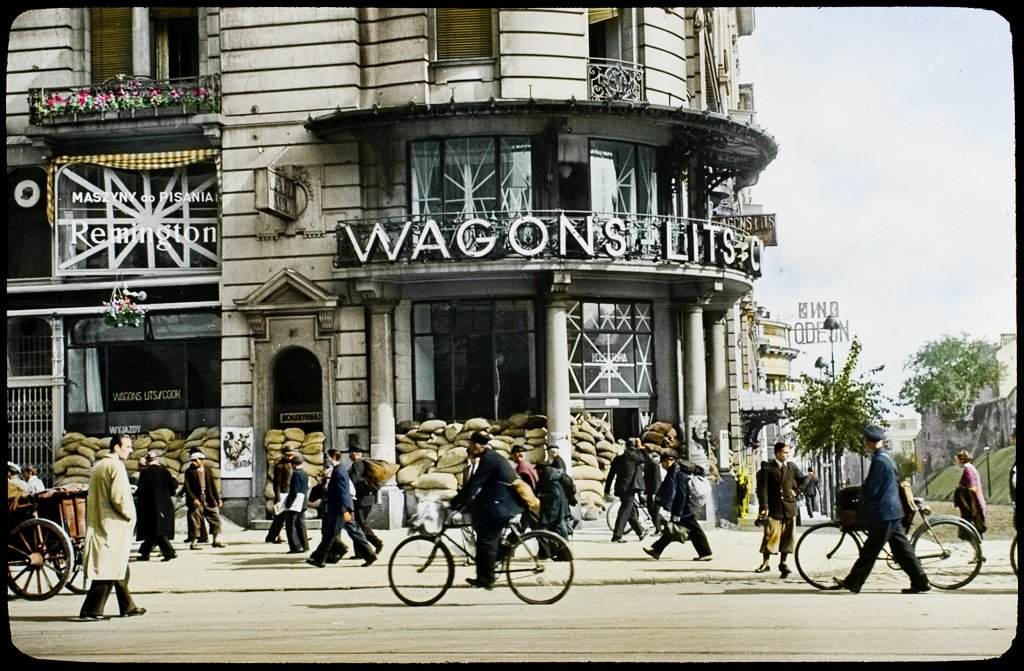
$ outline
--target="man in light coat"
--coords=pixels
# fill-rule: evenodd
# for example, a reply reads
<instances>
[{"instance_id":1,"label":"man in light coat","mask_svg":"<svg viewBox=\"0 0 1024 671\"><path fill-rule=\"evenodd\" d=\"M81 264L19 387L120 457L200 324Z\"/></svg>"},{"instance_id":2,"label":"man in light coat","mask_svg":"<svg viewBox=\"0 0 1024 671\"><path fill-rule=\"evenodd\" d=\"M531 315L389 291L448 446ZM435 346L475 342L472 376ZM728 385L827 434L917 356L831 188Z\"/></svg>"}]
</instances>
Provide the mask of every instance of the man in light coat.
<instances>
[{"instance_id":1,"label":"man in light coat","mask_svg":"<svg viewBox=\"0 0 1024 671\"><path fill-rule=\"evenodd\" d=\"M115 591L121 617L139 616L147 611L135 605L128 587L129 573L129 558L131 552L136 511L127 471L122 461L132 453L132 440L128 435L118 434L111 438L109 454L95 463L91 472L86 507L86 532L83 548L84 577L92 581L80 612L80 619L105 620L110 618L102 613L112 587Z\"/></svg>"}]
</instances>

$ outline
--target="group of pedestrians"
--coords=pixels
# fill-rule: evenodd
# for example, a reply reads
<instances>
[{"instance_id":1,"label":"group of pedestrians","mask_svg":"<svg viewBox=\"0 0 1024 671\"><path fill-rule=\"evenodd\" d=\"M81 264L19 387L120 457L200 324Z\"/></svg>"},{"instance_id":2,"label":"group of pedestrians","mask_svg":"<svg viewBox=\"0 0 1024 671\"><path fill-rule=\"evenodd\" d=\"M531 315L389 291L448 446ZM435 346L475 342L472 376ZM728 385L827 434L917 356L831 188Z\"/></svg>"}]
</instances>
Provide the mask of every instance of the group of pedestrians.
<instances>
[{"instance_id":1,"label":"group of pedestrians","mask_svg":"<svg viewBox=\"0 0 1024 671\"><path fill-rule=\"evenodd\" d=\"M363 560L363 567L371 566L378 558L378 554L383 547L383 542L368 524L368 516L375 501L378 486L369 473L368 466L363 459L364 450L361 446L352 445L349 452L352 463L347 471L341 463L342 453L337 449L330 449L327 454L329 473L324 487L321 526L321 540L306 562L321 569L328 563L336 563L348 552L348 547L341 538L341 530L345 531L352 542L355 556Z\"/></svg>"}]
</instances>

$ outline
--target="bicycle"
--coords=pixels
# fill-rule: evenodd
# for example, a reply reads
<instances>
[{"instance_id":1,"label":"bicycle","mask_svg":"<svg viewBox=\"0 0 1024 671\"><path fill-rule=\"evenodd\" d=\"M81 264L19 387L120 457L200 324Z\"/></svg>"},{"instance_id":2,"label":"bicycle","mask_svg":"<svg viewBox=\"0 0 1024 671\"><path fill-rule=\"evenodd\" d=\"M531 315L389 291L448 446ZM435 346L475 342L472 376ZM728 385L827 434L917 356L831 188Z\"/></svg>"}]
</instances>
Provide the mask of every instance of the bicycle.
<instances>
[{"instance_id":1,"label":"bicycle","mask_svg":"<svg viewBox=\"0 0 1024 671\"><path fill-rule=\"evenodd\" d=\"M635 502L635 506L637 510L639 523L645 532L649 533L655 529L655 522L651 515L646 502L646 495L641 492L634 494ZM621 498L617 498L607 505L606 514L606 522L609 529L614 532L615 528L615 524L621 504Z\"/></svg>"},{"instance_id":2,"label":"bicycle","mask_svg":"<svg viewBox=\"0 0 1024 671\"><path fill-rule=\"evenodd\" d=\"M911 533L911 543L931 585L939 589L950 590L965 586L977 576L985 559L981 551L981 539L973 525L959 517L949 516L931 516L931 511L920 498L915 498L916 510L915 517L920 516L921 524ZM866 537L865 530L845 528L838 522L833 521L812 526L802 534L795 549L794 557L798 571L804 580L818 589L834 589L835 581L843 579L857 559ZM890 568L899 569L898 565L886 546L882 555Z\"/></svg>"},{"instance_id":3,"label":"bicycle","mask_svg":"<svg viewBox=\"0 0 1024 671\"><path fill-rule=\"evenodd\" d=\"M411 606L429 606L440 600L453 584L456 564L452 547L466 557L465 565L473 564L475 538L468 529L468 521L459 512L442 506L436 502L424 501L413 519L410 535L396 546L389 561L388 578L391 589L402 602ZM529 604L554 604L568 592L574 576L574 564L571 550L566 540L551 531L526 529L515 518L504 531L499 548L500 570L504 572L508 585L518 598Z\"/></svg>"}]
</instances>

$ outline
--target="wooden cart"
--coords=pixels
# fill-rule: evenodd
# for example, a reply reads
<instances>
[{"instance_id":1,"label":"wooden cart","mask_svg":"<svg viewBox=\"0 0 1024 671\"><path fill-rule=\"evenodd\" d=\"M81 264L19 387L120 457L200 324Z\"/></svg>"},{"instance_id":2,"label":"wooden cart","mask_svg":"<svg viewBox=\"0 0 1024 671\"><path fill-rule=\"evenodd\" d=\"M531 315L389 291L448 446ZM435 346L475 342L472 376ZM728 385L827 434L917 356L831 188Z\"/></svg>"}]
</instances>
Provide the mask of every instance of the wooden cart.
<instances>
[{"instance_id":1,"label":"wooden cart","mask_svg":"<svg viewBox=\"0 0 1024 671\"><path fill-rule=\"evenodd\" d=\"M81 548L85 534L85 505L88 485L74 484L49 489L22 498L14 508L9 507L9 524L7 558L9 576L8 585L14 593L29 600L46 600L65 587L76 593L84 593L87 589L81 562Z\"/></svg>"}]
</instances>

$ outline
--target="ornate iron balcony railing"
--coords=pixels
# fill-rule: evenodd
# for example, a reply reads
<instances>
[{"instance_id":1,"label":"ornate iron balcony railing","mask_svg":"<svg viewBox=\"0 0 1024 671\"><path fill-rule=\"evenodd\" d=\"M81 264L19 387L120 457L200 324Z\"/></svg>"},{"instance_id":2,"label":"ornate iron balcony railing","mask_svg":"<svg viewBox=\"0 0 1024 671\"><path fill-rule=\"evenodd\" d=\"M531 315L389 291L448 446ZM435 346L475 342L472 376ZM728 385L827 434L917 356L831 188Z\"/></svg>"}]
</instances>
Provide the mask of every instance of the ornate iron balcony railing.
<instances>
[{"instance_id":1,"label":"ornate iron balcony railing","mask_svg":"<svg viewBox=\"0 0 1024 671\"><path fill-rule=\"evenodd\" d=\"M221 101L220 80L218 75L165 80L155 80L147 77L121 75L106 82L88 87L51 89L37 89L29 93L30 124L37 125L65 121L77 121L128 118L139 116L169 116L219 112Z\"/></svg>"},{"instance_id":2,"label":"ornate iron balcony railing","mask_svg":"<svg viewBox=\"0 0 1024 671\"><path fill-rule=\"evenodd\" d=\"M591 99L617 101L630 101L639 102L644 100L644 67L634 63L619 60L591 58L588 62L588 74Z\"/></svg>"}]
</instances>

